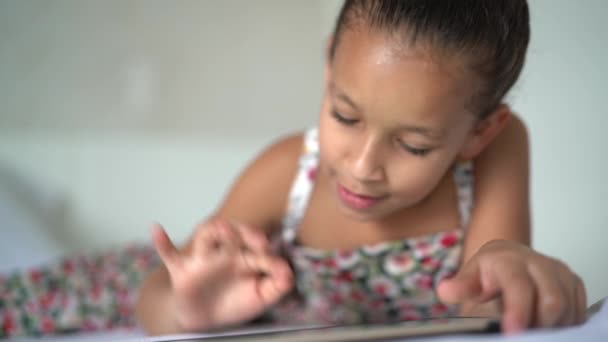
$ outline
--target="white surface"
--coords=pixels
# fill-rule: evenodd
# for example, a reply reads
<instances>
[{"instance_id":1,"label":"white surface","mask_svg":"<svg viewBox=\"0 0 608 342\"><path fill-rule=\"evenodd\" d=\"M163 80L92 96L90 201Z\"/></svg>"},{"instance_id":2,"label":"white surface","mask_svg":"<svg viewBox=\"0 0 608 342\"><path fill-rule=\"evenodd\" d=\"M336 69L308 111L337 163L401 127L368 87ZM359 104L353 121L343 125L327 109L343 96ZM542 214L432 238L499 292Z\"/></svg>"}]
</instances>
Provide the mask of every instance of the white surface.
<instances>
[{"instance_id":1,"label":"white surface","mask_svg":"<svg viewBox=\"0 0 608 342\"><path fill-rule=\"evenodd\" d=\"M488 335L477 335L447 336L432 338L401 340L409 342L464 342L468 341L485 342L561 342L571 341L602 342L608 341L608 305L605 305L600 312L595 315L586 323L582 326L558 330L532 331L514 336ZM40 339L14 339L14 341L29 342L41 341L50 342L100 342L105 341L132 342L165 342L177 339L200 338L210 335L193 334L171 335L156 337L147 337L135 331L129 332L117 332L94 334L81 334L69 337L55 337Z\"/></svg>"},{"instance_id":2,"label":"white surface","mask_svg":"<svg viewBox=\"0 0 608 342\"><path fill-rule=\"evenodd\" d=\"M141 332L133 331L113 331L109 332L86 333L80 333L67 336L49 336L38 338L12 338L5 341L20 342L37 342L35 341L46 342L106 342L110 341L123 342L141 342L145 341L145 337Z\"/></svg>"},{"instance_id":3,"label":"white surface","mask_svg":"<svg viewBox=\"0 0 608 342\"><path fill-rule=\"evenodd\" d=\"M68 199L66 219L59 234L74 249L97 248L136 239L147 239L149 221L156 220L167 224L171 234L179 240L187 237L194 223L212 211L236 174L260 147L279 135L314 121L319 101L323 41L338 7L337 0L283 1L118 1L80 1L58 0L50 4L34 0L0 1L0 104L0 164L22 174L28 180L58 188ZM605 148L608 144L608 112L605 103L608 51L606 40L608 1L531 0L532 22L532 42L524 75L510 98L530 128L532 147L532 206L534 218L534 243L540 250L565 260L587 283L590 303L608 294L608 274L601 261L608 260L608 213L606 209L608 164Z\"/></svg>"}]
</instances>

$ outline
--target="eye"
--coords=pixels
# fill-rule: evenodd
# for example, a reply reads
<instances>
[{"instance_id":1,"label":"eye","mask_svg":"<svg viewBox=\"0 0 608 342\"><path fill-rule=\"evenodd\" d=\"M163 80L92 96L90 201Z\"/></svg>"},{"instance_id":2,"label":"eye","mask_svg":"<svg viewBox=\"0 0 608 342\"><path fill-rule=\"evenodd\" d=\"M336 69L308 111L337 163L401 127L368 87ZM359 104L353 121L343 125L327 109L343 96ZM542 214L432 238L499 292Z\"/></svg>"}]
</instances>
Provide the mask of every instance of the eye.
<instances>
[{"instance_id":1,"label":"eye","mask_svg":"<svg viewBox=\"0 0 608 342\"><path fill-rule=\"evenodd\" d=\"M360 121L357 119L352 119L344 117L344 116L335 110L332 110L332 116L339 122L345 125L346 125L350 126L355 124Z\"/></svg>"},{"instance_id":2,"label":"eye","mask_svg":"<svg viewBox=\"0 0 608 342\"><path fill-rule=\"evenodd\" d=\"M409 153L416 156L423 157L427 155L432 150L427 148L426 149L418 148L413 147L400 141L399 143L402 148Z\"/></svg>"}]
</instances>

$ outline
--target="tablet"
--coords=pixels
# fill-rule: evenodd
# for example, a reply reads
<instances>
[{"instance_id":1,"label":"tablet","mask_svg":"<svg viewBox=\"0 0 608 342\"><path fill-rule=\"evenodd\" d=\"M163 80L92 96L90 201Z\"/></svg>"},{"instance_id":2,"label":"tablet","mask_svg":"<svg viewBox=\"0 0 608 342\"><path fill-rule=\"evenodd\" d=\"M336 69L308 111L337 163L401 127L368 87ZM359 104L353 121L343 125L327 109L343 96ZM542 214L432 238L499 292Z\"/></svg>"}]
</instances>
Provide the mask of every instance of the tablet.
<instances>
[{"instance_id":1,"label":"tablet","mask_svg":"<svg viewBox=\"0 0 608 342\"><path fill-rule=\"evenodd\" d=\"M173 342L259 342L265 341L316 342L377 341L381 340L415 338L454 334L467 334L496 333L500 332L500 323L497 319L470 317L428 319L387 324L334 325L330 326L301 327L283 328L279 327L267 329L249 330L244 333L232 333L213 335L208 335L192 338L169 340Z\"/></svg>"}]
</instances>

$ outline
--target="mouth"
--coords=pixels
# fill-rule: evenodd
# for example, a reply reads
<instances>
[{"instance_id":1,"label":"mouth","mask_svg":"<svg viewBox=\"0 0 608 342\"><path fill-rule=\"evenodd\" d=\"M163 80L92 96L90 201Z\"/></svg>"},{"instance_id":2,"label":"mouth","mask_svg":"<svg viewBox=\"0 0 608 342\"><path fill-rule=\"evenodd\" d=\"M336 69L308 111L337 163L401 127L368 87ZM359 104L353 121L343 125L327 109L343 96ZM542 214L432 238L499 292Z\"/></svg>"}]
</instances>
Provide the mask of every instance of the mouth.
<instances>
[{"instance_id":1,"label":"mouth","mask_svg":"<svg viewBox=\"0 0 608 342\"><path fill-rule=\"evenodd\" d=\"M361 194L351 191L342 185L338 183L337 186L337 190L340 200L347 206L353 209L360 210L369 209L375 206L383 200L389 196L387 195L377 196L373 195Z\"/></svg>"}]
</instances>

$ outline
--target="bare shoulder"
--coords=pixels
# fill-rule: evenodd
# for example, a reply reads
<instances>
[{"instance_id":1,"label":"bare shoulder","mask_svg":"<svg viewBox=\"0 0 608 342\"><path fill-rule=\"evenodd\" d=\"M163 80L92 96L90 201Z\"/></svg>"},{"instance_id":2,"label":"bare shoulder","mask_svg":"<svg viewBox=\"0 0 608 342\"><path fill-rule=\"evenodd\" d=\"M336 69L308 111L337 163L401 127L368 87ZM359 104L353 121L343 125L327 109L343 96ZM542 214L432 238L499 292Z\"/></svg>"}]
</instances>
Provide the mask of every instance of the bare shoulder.
<instances>
[{"instance_id":1,"label":"bare shoulder","mask_svg":"<svg viewBox=\"0 0 608 342\"><path fill-rule=\"evenodd\" d=\"M298 161L303 149L303 135L299 133L283 137L271 144L258 155L241 173L235 181L215 215L224 218L253 225L267 232L275 228L280 224L286 208L290 189L298 169Z\"/></svg>"},{"instance_id":2,"label":"bare shoulder","mask_svg":"<svg viewBox=\"0 0 608 342\"><path fill-rule=\"evenodd\" d=\"M481 154L476 159L476 165L488 170L495 169L500 165L504 165L504 163L510 163L510 161L515 159L521 162L527 160L529 151L529 142L528 131L526 126L522 119L513 113L502 130Z\"/></svg>"},{"instance_id":3,"label":"bare shoulder","mask_svg":"<svg viewBox=\"0 0 608 342\"><path fill-rule=\"evenodd\" d=\"M271 163L276 166L277 163L285 166L286 167L291 167L295 170L298 165L292 165L291 161L296 161L300 157L303 147L303 133L297 133L281 137L267 147L259 156L255 162L250 166L264 166L263 163Z\"/></svg>"},{"instance_id":4,"label":"bare shoulder","mask_svg":"<svg viewBox=\"0 0 608 342\"><path fill-rule=\"evenodd\" d=\"M525 124L521 118L515 114L513 114L510 120L505 127L503 131L500 135L499 139L509 143L514 144L520 148L524 148L527 149L528 145L529 136L528 135L528 130Z\"/></svg>"}]
</instances>

